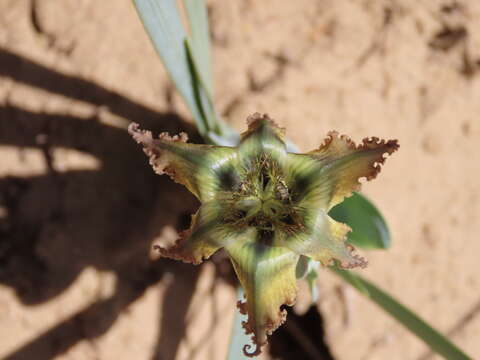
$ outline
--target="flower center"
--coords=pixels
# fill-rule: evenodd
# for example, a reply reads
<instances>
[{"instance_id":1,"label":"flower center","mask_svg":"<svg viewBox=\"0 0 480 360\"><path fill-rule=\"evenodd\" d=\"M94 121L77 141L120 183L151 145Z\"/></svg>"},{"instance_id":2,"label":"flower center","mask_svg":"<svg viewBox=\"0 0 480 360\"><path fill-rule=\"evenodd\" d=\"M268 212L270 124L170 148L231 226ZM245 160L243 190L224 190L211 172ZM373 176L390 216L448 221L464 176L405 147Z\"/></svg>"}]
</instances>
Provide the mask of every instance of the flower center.
<instances>
[{"instance_id":1,"label":"flower center","mask_svg":"<svg viewBox=\"0 0 480 360\"><path fill-rule=\"evenodd\" d=\"M296 227L300 226L299 217L292 203L288 188L285 182L281 169L276 162L268 158L262 157L246 168L243 174L240 174L241 182L238 187L238 190L232 193L230 212L226 213L225 218L226 222L236 226L252 226L258 228L261 240L272 239L274 230L281 229L284 231L294 231Z\"/></svg>"}]
</instances>

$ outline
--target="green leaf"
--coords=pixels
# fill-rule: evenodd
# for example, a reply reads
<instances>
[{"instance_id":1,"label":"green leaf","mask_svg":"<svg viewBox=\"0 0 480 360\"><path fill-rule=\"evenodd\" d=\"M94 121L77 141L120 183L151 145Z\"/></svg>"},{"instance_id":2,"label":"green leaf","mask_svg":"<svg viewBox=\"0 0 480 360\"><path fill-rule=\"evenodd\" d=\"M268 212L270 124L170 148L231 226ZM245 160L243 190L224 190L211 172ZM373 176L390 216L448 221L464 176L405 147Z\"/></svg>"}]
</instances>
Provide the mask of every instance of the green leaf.
<instances>
[{"instance_id":1,"label":"green leaf","mask_svg":"<svg viewBox=\"0 0 480 360\"><path fill-rule=\"evenodd\" d=\"M352 244L365 249L386 249L390 247L390 235L387 224L378 209L365 197L358 193L354 193L351 197L347 198L341 203L332 208L328 215L340 222L345 223L353 229L348 235L348 241Z\"/></svg>"},{"instance_id":2,"label":"green leaf","mask_svg":"<svg viewBox=\"0 0 480 360\"><path fill-rule=\"evenodd\" d=\"M184 0L190 27L190 37L186 42L188 50L192 60L193 69L198 79L197 90L205 118L208 122L210 133L205 136L209 142L220 145L235 146L238 144L239 138L238 134L221 120L215 110L213 102L214 91L213 86L212 67L210 51L210 36L209 32L207 8L204 0ZM215 135L221 135L222 139L218 139Z\"/></svg>"},{"instance_id":3,"label":"green leaf","mask_svg":"<svg viewBox=\"0 0 480 360\"><path fill-rule=\"evenodd\" d=\"M366 296L369 297L370 295L368 290L361 281L359 281L357 276L350 270L345 270L340 268L336 265L330 267L331 270L335 272L339 275L346 280L361 293Z\"/></svg>"},{"instance_id":4,"label":"green leaf","mask_svg":"<svg viewBox=\"0 0 480 360\"><path fill-rule=\"evenodd\" d=\"M207 132L202 134L203 138L209 131L219 132L217 119L216 118L212 100L206 89L206 86L201 73L201 70L198 66L199 61L195 58L190 39L186 38L185 41L185 49L188 58L190 71L193 77L194 98L197 106L202 116L202 121L204 121Z\"/></svg>"},{"instance_id":5,"label":"green leaf","mask_svg":"<svg viewBox=\"0 0 480 360\"><path fill-rule=\"evenodd\" d=\"M209 143L222 146L237 146L240 138L237 132L221 120L215 110L211 95L207 92L208 82L202 74L199 65L202 61L197 59L198 58L194 55L202 52L198 52L194 53L191 39L186 39L185 44L186 49L189 59L189 64L191 72L194 76L194 89L195 99L199 107L206 124L207 132L202 134L203 138Z\"/></svg>"},{"instance_id":6,"label":"green leaf","mask_svg":"<svg viewBox=\"0 0 480 360\"><path fill-rule=\"evenodd\" d=\"M434 351L446 359L457 360L473 360L468 356L440 333L429 325L412 311L369 281L363 278L359 275L352 272L339 270L334 268L330 268L337 274L353 286L358 289L358 283L368 291L369 298L424 342Z\"/></svg>"},{"instance_id":7,"label":"green leaf","mask_svg":"<svg viewBox=\"0 0 480 360\"><path fill-rule=\"evenodd\" d=\"M186 103L196 121L199 131L203 134L208 131L205 125L203 116L196 100L194 91L195 87L194 82L196 81L191 71L187 52L185 49L185 41L187 38L187 34L181 21L178 9L176 4L176 0L133 0L139 15L154 46L177 89Z\"/></svg>"},{"instance_id":8,"label":"green leaf","mask_svg":"<svg viewBox=\"0 0 480 360\"><path fill-rule=\"evenodd\" d=\"M239 137L234 131L219 118L215 111L212 98L213 90L207 13L204 0L185 0L185 4L191 31L190 39L182 23L175 0L134 0L139 15L151 39L153 44L173 82L181 95L195 120L199 131L206 141L217 145L234 146L238 143Z\"/></svg>"},{"instance_id":9,"label":"green leaf","mask_svg":"<svg viewBox=\"0 0 480 360\"><path fill-rule=\"evenodd\" d=\"M184 2L190 26L191 39L190 44L193 55L193 58L200 76L207 92L208 98L213 99L213 90L212 71L210 51L209 29L208 22L207 9L204 1L196 0L184 0Z\"/></svg>"}]
</instances>

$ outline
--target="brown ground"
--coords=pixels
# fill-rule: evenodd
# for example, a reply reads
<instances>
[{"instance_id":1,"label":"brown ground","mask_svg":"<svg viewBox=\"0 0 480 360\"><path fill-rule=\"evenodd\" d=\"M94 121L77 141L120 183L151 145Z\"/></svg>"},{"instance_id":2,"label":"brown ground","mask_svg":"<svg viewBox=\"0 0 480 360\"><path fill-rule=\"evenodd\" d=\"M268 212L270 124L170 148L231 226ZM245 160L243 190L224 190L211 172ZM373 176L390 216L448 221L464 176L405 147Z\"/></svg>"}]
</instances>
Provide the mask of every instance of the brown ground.
<instances>
[{"instance_id":1,"label":"brown ground","mask_svg":"<svg viewBox=\"0 0 480 360\"><path fill-rule=\"evenodd\" d=\"M234 293L221 257L199 268L167 260L151 263L148 258L150 244L157 237L174 238L177 230L185 228L197 204L190 195L165 177L154 176L138 146L126 135L125 125L134 120L151 129L193 133L187 113L172 89L129 0L2 0L0 8L0 355L9 359L224 359L234 308ZM220 111L239 130L244 129L244 118L254 111L267 112L288 130L288 134L304 151L317 147L328 130L335 129L357 140L370 135L399 139L402 149L389 160L378 179L363 188L382 210L391 226L393 241L392 250L367 253L371 265L363 273L408 304L472 355L480 355L480 280L478 274L480 215L478 144L480 140L480 3L476 1L361 0L231 1L211 0L210 5L215 67L216 100ZM426 347L367 300L323 270L319 280L321 288L319 307L325 320L326 340L335 359L427 359Z\"/></svg>"}]
</instances>

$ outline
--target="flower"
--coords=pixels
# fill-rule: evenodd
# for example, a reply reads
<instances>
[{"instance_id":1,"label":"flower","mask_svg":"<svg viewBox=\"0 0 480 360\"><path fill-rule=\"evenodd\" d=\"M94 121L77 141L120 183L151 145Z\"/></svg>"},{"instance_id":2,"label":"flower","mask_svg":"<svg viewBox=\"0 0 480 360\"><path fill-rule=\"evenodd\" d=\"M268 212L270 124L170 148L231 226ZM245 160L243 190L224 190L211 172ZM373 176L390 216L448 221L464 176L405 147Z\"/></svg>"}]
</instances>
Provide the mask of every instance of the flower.
<instances>
[{"instance_id":1,"label":"flower","mask_svg":"<svg viewBox=\"0 0 480 360\"><path fill-rule=\"evenodd\" d=\"M130 124L129 131L136 141L142 144L153 168L159 174L167 173L174 180L186 186L201 202L201 206L192 219L191 225L171 248L158 248L162 256L198 264L221 248L225 248L246 295L246 303L239 302L240 311L248 315L248 321L243 324L247 334L251 334L257 350L248 354L249 345L244 346L244 355L253 356L258 354L272 332L285 321L286 312L279 307L294 304L297 291L295 269L302 254L327 266L335 262L344 268L365 267L367 261L353 253L353 246L346 243L346 236L350 229L347 225L337 222L328 216L328 211L360 188L359 178L370 180L376 177L385 159L384 154L390 154L399 148L396 140L384 141L374 137L365 139L357 146L347 136L339 136L337 132L329 132L325 141L318 149L304 154L288 153L284 141L285 130L279 127L266 115L256 113L247 118L248 130L242 134L240 144L236 147L189 144L185 133L172 137L164 133L154 140L150 132L140 130L137 124Z\"/></svg>"}]
</instances>

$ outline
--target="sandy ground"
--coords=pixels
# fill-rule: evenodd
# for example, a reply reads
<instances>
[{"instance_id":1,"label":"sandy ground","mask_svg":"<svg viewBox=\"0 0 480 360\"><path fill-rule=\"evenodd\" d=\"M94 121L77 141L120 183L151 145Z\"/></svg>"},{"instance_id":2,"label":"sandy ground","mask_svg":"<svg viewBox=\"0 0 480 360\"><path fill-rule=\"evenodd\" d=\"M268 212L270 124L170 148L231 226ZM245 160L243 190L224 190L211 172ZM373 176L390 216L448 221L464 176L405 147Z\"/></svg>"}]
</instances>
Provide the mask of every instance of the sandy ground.
<instances>
[{"instance_id":1,"label":"sandy ground","mask_svg":"<svg viewBox=\"0 0 480 360\"><path fill-rule=\"evenodd\" d=\"M157 131L187 131L196 139L191 120L167 79L129 0L2 0L0 10L0 359L224 359L234 310L234 290L230 283L231 271L220 256L204 266L195 267L166 260L150 262L149 245L158 238L175 238L176 232L188 226L189 216L199 204L184 190L164 177L154 175L138 147L127 135L124 128L131 120ZM480 3L476 1L394 1L300 0L289 2L244 0L235 2L209 0L215 72L216 103L230 124L243 131L246 116L256 111L267 112L287 129L289 137L305 151L316 147L333 128L358 140L367 136L398 138L402 149L391 157L377 180L364 186L364 191L381 208L392 229L393 245L389 251L367 252L370 264L363 274L391 292L474 356L480 356L480 280L478 273L480 219L478 147L480 143ZM324 318L325 338L334 359L433 359L425 346L368 301L325 271L321 272L319 309Z\"/></svg>"}]
</instances>

